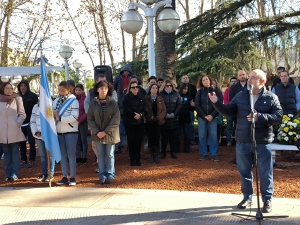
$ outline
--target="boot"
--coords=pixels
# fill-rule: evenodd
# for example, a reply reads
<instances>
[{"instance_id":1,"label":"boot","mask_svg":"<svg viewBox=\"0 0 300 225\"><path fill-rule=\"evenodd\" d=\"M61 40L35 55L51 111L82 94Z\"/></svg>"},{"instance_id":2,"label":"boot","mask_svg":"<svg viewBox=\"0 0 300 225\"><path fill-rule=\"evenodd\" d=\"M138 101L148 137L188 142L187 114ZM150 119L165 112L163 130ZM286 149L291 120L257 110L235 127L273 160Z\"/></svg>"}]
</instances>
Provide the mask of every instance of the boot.
<instances>
[{"instance_id":1,"label":"boot","mask_svg":"<svg viewBox=\"0 0 300 225\"><path fill-rule=\"evenodd\" d=\"M150 163L153 164L154 162L154 147L149 147L150 157Z\"/></svg>"},{"instance_id":2,"label":"boot","mask_svg":"<svg viewBox=\"0 0 300 225\"><path fill-rule=\"evenodd\" d=\"M178 158L177 157L175 153L173 152L171 152L171 157L174 159Z\"/></svg>"},{"instance_id":3,"label":"boot","mask_svg":"<svg viewBox=\"0 0 300 225\"><path fill-rule=\"evenodd\" d=\"M82 163L82 158L76 158L76 163L78 164Z\"/></svg>"},{"instance_id":4,"label":"boot","mask_svg":"<svg viewBox=\"0 0 300 225\"><path fill-rule=\"evenodd\" d=\"M118 148L116 152L115 150L115 154L121 154L122 152L122 146L118 146Z\"/></svg>"},{"instance_id":5,"label":"boot","mask_svg":"<svg viewBox=\"0 0 300 225\"><path fill-rule=\"evenodd\" d=\"M159 149L157 147L153 147L154 151L154 160L157 165L159 162L160 162L158 157Z\"/></svg>"},{"instance_id":6,"label":"boot","mask_svg":"<svg viewBox=\"0 0 300 225\"><path fill-rule=\"evenodd\" d=\"M162 154L161 158L165 159L166 157L166 151L164 150L162 150L161 154Z\"/></svg>"}]
</instances>

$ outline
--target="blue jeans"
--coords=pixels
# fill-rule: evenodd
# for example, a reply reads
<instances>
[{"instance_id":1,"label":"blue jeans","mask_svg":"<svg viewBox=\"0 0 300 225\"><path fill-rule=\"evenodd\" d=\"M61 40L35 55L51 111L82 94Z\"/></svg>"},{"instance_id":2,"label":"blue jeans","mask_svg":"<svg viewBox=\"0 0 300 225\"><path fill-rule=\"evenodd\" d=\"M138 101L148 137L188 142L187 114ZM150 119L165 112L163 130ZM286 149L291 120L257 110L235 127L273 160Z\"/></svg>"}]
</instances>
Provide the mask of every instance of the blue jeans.
<instances>
[{"instance_id":1,"label":"blue jeans","mask_svg":"<svg viewBox=\"0 0 300 225\"><path fill-rule=\"evenodd\" d=\"M274 191L273 176L273 165L272 161L271 148L270 144L257 144L257 163L260 181L260 191L262 195L262 201L264 202L271 199ZM237 166L240 176L242 187L241 187L244 198L244 200L251 200L253 196L253 184L252 161L252 157L253 159L252 152L253 152L252 143L244 143L236 142L236 154Z\"/></svg>"},{"instance_id":2,"label":"blue jeans","mask_svg":"<svg viewBox=\"0 0 300 225\"><path fill-rule=\"evenodd\" d=\"M35 139L35 141L38 147L38 151L40 156L42 170L42 174L47 175L48 173L48 165L47 154L44 141L40 139ZM52 176L54 175L55 159L50 156L50 173Z\"/></svg>"},{"instance_id":3,"label":"blue jeans","mask_svg":"<svg viewBox=\"0 0 300 225\"><path fill-rule=\"evenodd\" d=\"M199 145L199 154L206 155L208 154L207 145L207 133L208 135L208 141L210 153L211 156L217 154L218 147L217 130L217 118L214 119L210 122L209 122L205 119L198 117L198 125Z\"/></svg>"},{"instance_id":4,"label":"blue jeans","mask_svg":"<svg viewBox=\"0 0 300 225\"><path fill-rule=\"evenodd\" d=\"M228 117L226 118L227 122L226 134L226 138L227 142L231 142L232 141L233 125L233 119L232 117Z\"/></svg>"},{"instance_id":5,"label":"blue jeans","mask_svg":"<svg viewBox=\"0 0 300 225\"><path fill-rule=\"evenodd\" d=\"M89 123L85 122L78 125L78 130L79 130L77 142L76 148L76 152L77 158L87 158L87 148L88 150L87 138L88 124Z\"/></svg>"},{"instance_id":6,"label":"blue jeans","mask_svg":"<svg viewBox=\"0 0 300 225\"><path fill-rule=\"evenodd\" d=\"M190 136L191 134L190 139L193 140L194 140L194 135L195 131L194 126L194 122L195 118L194 111L190 111L190 120L191 118L190 127Z\"/></svg>"},{"instance_id":7,"label":"blue jeans","mask_svg":"<svg viewBox=\"0 0 300 225\"><path fill-rule=\"evenodd\" d=\"M61 165L62 173L63 177L68 177L68 160L69 158L70 174L70 178L75 178L76 174L76 147L78 135L77 131L76 133L74 132L75 133L70 133L58 134L58 138L61 154Z\"/></svg>"},{"instance_id":8,"label":"blue jeans","mask_svg":"<svg viewBox=\"0 0 300 225\"><path fill-rule=\"evenodd\" d=\"M115 145L113 144L103 144L98 141L96 141L96 147L98 155L98 160L99 174L99 178L102 179L106 179L108 178L113 179L115 178L115 174L114 161L115 163L114 155Z\"/></svg>"},{"instance_id":9,"label":"blue jeans","mask_svg":"<svg viewBox=\"0 0 300 225\"><path fill-rule=\"evenodd\" d=\"M4 144L2 144L2 145L4 156L4 161L5 173L7 178L14 177L16 176L17 177L19 176L20 166L20 159L19 146L19 142L16 143Z\"/></svg>"},{"instance_id":10,"label":"blue jeans","mask_svg":"<svg viewBox=\"0 0 300 225\"><path fill-rule=\"evenodd\" d=\"M120 143L119 141L118 146L122 146L123 143L127 143L127 139L126 135L125 124L123 123L123 119L120 120L119 128L120 138Z\"/></svg>"},{"instance_id":11,"label":"blue jeans","mask_svg":"<svg viewBox=\"0 0 300 225\"><path fill-rule=\"evenodd\" d=\"M190 147L191 139L192 135L191 134L190 123L186 123L180 122L179 121L178 126L180 133L180 135L184 136L184 152L190 152ZM182 135L181 133L182 130Z\"/></svg>"}]
</instances>

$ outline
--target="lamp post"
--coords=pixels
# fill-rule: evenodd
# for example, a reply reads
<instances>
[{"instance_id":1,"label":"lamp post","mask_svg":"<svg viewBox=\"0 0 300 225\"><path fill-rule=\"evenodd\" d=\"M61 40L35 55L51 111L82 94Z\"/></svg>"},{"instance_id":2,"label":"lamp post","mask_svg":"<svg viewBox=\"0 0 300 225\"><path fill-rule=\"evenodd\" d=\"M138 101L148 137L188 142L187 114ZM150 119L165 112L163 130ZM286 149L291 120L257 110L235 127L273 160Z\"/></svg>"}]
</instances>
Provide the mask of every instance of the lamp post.
<instances>
[{"instance_id":1,"label":"lamp post","mask_svg":"<svg viewBox=\"0 0 300 225\"><path fill-rule=\"evenodd\" d=\"M83 75L84 81L83 80L84 84L84 90L86 94L86 80L87 74L91 71L89 70L84 70L86 69L80 70L79 70L82 66L82 64L79 59L75 59L77 60L74 60L72 64L73 66L76 70L76 72L79 78L79 75L80 71ZM82 78L81 76L80 80Z\"/></svg>"},{"instance_id":2,"label":"lamp post","mask_svg":"<svg viewBox=\"0 0 300 225\"><path fill-rule=\"evenodd\" d=\"M178 13L172 9L172 0L165 0L157 2L157 0L141 0L146 6L140 3L129 3L129 10L122 16L121 21L121 28L126 32L130 34L134 34L140 31L143 24L143 20L141 16L135 9L136 7L141 8L144 12L147 19L148 33L148 66L149 76L156 76L155 67L155 60L154 41L154 37L153 20L156 15L157 10L161 7L164 6L165 9L160 12L157 18L157 22L159 29L166 33L171 33L175 31L178 27L180 23L180 19ZM151 5L153 4L155 5L152 8Z\"/></svg>"},{"instance_id":3,"label":"lamp post","mask_svg":"<svg viewBox=\"0 0 300 225\"><path fill-rule=\"evenodd\" d=\"M59 52L59 55L63 58L65 59L65 72L66 80L69 80L68 67L68 59L72 56L73 48L72 48L68 45L61 45Z\"/></svg>"}]
</instances>

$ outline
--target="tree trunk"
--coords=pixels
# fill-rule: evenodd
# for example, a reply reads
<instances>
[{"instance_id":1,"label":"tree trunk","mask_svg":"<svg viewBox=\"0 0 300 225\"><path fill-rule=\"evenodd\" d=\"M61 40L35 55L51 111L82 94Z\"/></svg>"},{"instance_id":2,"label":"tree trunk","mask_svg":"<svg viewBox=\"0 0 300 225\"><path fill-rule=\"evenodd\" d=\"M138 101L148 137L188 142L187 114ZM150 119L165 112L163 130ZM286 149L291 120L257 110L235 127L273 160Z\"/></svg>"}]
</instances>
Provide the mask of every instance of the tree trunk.
<instances>
[{"instance_id":1,"label":"tree trunk","mask_svg":"<svg viewBox=\"0 0 300 225\"><path fill-rule=\"evenodd\" d=\"M6 15L6 23L5 27L3 43L2 47L1 56L1 66L8 66L8 39L9 33L10 21L13 9L13 0L9 0L6 7L7 11Z\"/></svg>"},{"instance_id":2,"label":"tree trunk","mask_svg":"<svg viewBox=\"0 0 300 225\"><path fill-rule=\"evenodd\" d=\"M164 79L168 79L175 83L176 85L175 64L176 55L175 52L175 32L168 34L163 32L159 29L157 25L157 20L155 24L156 34L156 44L155 48L156 52L156 76ZM172 0L172 8L175 9L175 0ZM161 7L159 11L158 9L157 16L159 12L163 10Z\"/></svg>"}]
</instances>

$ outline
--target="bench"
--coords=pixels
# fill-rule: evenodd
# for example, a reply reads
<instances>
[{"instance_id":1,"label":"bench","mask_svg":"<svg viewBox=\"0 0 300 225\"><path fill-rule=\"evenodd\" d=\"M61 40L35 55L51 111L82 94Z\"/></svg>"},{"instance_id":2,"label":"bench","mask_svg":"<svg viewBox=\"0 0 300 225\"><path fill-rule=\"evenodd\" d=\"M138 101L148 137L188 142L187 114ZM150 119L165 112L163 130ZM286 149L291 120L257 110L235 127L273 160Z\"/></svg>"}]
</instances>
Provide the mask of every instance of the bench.
<instances>
[{"instance_id":1,"label":"bench","mask_svg":"<svg viewBox=\"0 0 300 225\"><path fill-rule=\"evenodd\" d=\"M276 156L276 151L280 150L281 151L299 151L299 148L295 145L288 145L275 143L271 143L272 156L273 162L274 164Z\"/></svg>"}]
</instances>

